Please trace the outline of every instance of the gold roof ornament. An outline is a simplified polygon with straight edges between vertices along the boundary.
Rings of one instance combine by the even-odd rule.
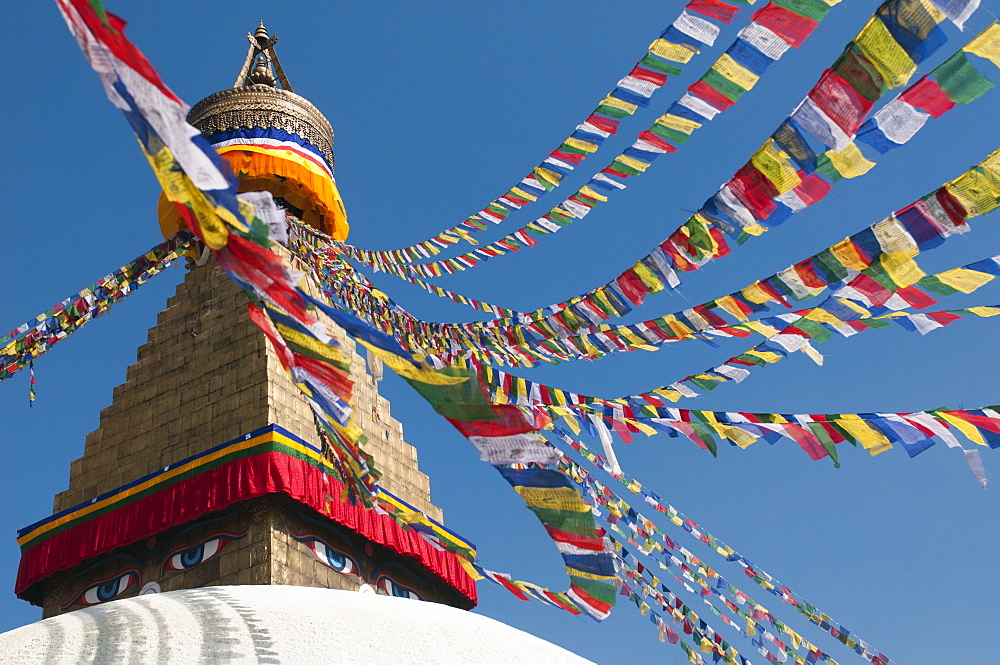
[[[196,103],[188,114],[188,122],[195,126],[231,166],[240,180],[239,191],[270,191],[287,210],[312,226],[337,239],[345,240],[348,232],[346,212],[334,179],[334,133],[331,124],[313,104],[293,91],[274,48],[279,37],[269,34],[262,21],[255,32],[247,35],[249,46],[245,60],[232,88],[217,92]],[[185,226],[178,215],[161,197],[160,226],[165,236],[169,237]]]
[[[262,20],[255,33],[246,35],[250,43],[245,61],[232,88],[212,94],[194,105],[187,119],[207,137],[214,133],[243,127],[276,128],[295,134],[321,150],[330,169],[334,168],[334,134],[332,126],[322,113],[309,101],[294,92],[275,52],[274,47],[278,40],[277,35],[269,36]]]

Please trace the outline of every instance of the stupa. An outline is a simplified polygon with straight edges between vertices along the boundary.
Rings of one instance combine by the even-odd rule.
[[[351,501],[317,430],[310,407],[287,376],[270,344],[247,316],[247,298],[205,252],[194,251],[185,279],[160,315],[95,431],[86,436],[84,455],[71,463],[69,488],[55,497],[53,515],[18,531],[22,554],[15,593],[43,609],[44,620],[0,635],[0,663],[304,663],[537,663],[584,665],[588,662],[557,646],[467,610],[476,605],[476,586],[467,571],[475,546],[441,525],[442,511],[431,503],[429,481],[379,390],[380,366],[357,355],[353,340],[329,320],[326,325],[349,361],[355,422],[368,438],[364,446],[382,475],[372,508]],[[194,105],[188,117],[233,168],[242,192],[267,190],[287,213],[336,238],[347,237],[346,211],[333,178],[333,129],[314,105],[293,92],[274,50],[276,40],[260,23],[234,86]],[[158,219],[166,237],[181,230],[180,220],[162,200]],[[314,297],[324,297],[314,281],[308,287]],[[294,262],[293,255],[280,245],[275,250]]]
[[[46,617],[141,594],[223,585],[293,585],[368,592],[432,601],[467,610],[476,604],[475,586],[455,551],[475,552],[473,545],[441,526],[442,511],[431,503],[428,477],[418,470],[416,450],[404,441],[401,424],[391,417],[390,406],[351,340],[330,321],[327,326],[350,361],[355,421],[367,437],[365,448],[382,474],[379,499],[372,509],[351,502],[326,455],[309,406],[284,371],[273,349],[247,316],[247,298],[206,253],[194,253],[185,279],[160,315],[95,431],[86,436],[84,455],[71,463],[69,488],[55,497],[53,515],[18,532],[22,555],[15,593],[42,608]],[[232,166],[243,191],[267,190],[288,213],[335,238],[345,239],[348,229],[345,209],[333,177],[333,129],[313,104],[293,92],[274,50],[276,39],[261,24],[250,40],[246,59],[233,87],[207,97],[193,107],[188,118]],[[160,205],[160,226],[167,238],[182,229],[168,205]],[[400,513],[421,518],[402,522],[391,517]],[[313,295],[322,296],[318,284],[311,284]]]

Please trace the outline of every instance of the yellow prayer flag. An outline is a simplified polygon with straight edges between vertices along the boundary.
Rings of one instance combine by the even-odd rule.
[[[996,307],[979,306],[978,307],[967,308],[969,312],[981,317],[990,317],[1000,315],[1000,308]]]
[[[889,252],[904,253],[908,256],[913,257],[919,253],[919,249],[914,239],[906,228],[895,215],[891,215],[872,226],[872,230],[883,252]]]
[[[683,339],[691,336],[694,332],[688,327],[679,321],[673,315],[669,315],[664,318],[665,325],[679,338]]]
[[[459,563],[468,575],[474,580],[485,579],[476,569],[470,561],[459,555],[457,559]]]
[[[319,340],[302,332],[279,323],[274,326],[279,334],[290,343],[307,349],[321,356],[332,363],[348,366],[349,362],[342,354],[337,347],[330,344],[325,344]]]
[[[582,513],[590,511],[590,506],[580,496],[577,490],[569,487],[547,488],[516,486],[515,489],[528,506]]]
[[[669,61],[683,63],[688,63],[697,52],[686,46],[672,43],[661,38],[654,41],[649,48],[649,53]]]
[[[565,567],[569,575],[576,577],[598,581],[605,581],[610,582],[618,579],[615,575],[607,576],[586,572],[566,565]]]
[[[751,302],[757,304],[765,304],[773,299],[770,294],[760,287],[760,282],[758,281],[748,286],[741,290],[742,295]]]
[[[734,83],[744,90],[750,90],[756,84],[760,77],[752,72],[742,65],[736,62],[728,53],[724,53],[711,67],[728,80]]]
[[[892,448],[891,442],[882,434],[871,427],[862,419],[856,415],[846,414],[839,417],[836,422],[859,441],[865,449],[869,451],[870,455],[875,456]]]
[[[990,60],[995,66],[1000,67],[1000,23],[994,22],[962,49],[965,51]]]
[[[605,311],[616,312],[615,308],[611,304],[607,296],[603,287],[593,291],[590,297],[597,301],[601,307],[600,308]]]
[[[994,276],[987,273],[962,268],[958,268],[939,273],[935,275],[939,281],[963,293],[969,294],[993,280]]]
[[[852,142],[840,151],[830,150],[824,153],[838,173],[847,178],[852,178],[863,175],[876,165],[874,163],[865,158],[856,144]]]
[[[378,357],[387,367],[400,376],[431,385],[455,385],[467,381],[469,377],[457,376],[449,376],[441,373],[430,367],[424,367],[416,366],[411,362],[390,352],[370,344],[360,339],[355,340]]]
[[[143,150],[164,192],[165,197],[172,202],[189,206],[196,215],[205,244],[212,249],[220,249],[228,243],[228,230],[223,222],[216,216],[215,212],[203,193],[197,189],[184,173],[174,168],[175,160],[168,148],[163,147],[152,156]],[[245,225],[238,224],[245,231]]]
[[[843,266],[851,269],[860,271],[866,269],[870,264],[864,259],[853,242],[848,238],[843,241],[832,246],[830,250],[833,255]]]
[[[870,61],[882,77],[887,87],[891,89],[899,87],[906,83],[916,70],[916,65],[912,59],[893,37],[883,22],[876,17],[872,17],[853,42]]]
[[[634,114],[638,107],[637,105],[626,102],[609,95],[602,100],[601,105],[610,106],[624,111],[629,114]]]
[[[615,161],[620,162],[628,166],[636,169],[640,171],[645,171],[650,165],[650,163],[642,161],[630,156],[622,154],[615,158]]]
[[[905,253],[893,252],[879,256],[879,261],[893,282],[902,287],[908,286],[914,284],[926,274],[912,258]]]
[[[539,166],[533,169],[533,173],[536,177],[544,180],[554,185],[558,185],[562,177],[561,174]]]
[[[971,170],[946,185],[949,192],[955,196],[963,205],[968,213],[968,217],[987,213],[995,209],[1000,203],[1000,174],[995,168],[991,169],[984,164],[979,168]]]
[[[757,439],[757,437],[743,429],[732,426],[719,424],[716,428],[722,436],[731,441],[742,449],[745,449],[754,443]]]
[[[815,308],[810,310],[806,313],[804,318],[813,321],[831,324],[835,326],[842,325],[843,321],[839,319],[824,309],[819,308]]]
[[[646,265],[641,262],[634,264],[632,269],[649,288],[655,293],[664,290],[665,286],[659,279]]]
[[[648,436],[653,436],[657,434],[657,430],[648,425],[637,420],[623,418],[622,421],[637,428],[644,434]]]
[[[689,135],[693,133],[695,129],[699,128],[703,125],[693,120],[667,113],[657,118],[656,123],[663,126]]]
[[[652,393],[658,396],[663,397],[673,402],[678,401],[683,395],[678,391],[668,388],[662,387],[653,390]]]
[[[977,444],[985,446],[988,445],[981,433],[977,428],[970,423],[958,417],[945,412],[936,412],[936,415],[939,416],[957,429],[970,440]]]
[[[598,146],[574,137],[569,137],[563,142],[572,147],[591,153],[597,151]]]
[[[748,329],[765,337],[769,338],[776,334],[779,331],[774,327],[759,321],[748,321],[745,323],[740,325],[741,328]]]
[[[593,189],[589,186],[585,185],[579,190],[581,194],[589,198],[592,198],[602,202],[606,202],[609,198]]]
[[[747,321],[748,318],[733,296],[726,296],[716,299],[715,305],[731,316],[741,321]]]
[[[753,156],[751,161],[777,189],[779,194],[783,194],[801,184],[801,178],[796,170],[790,163],[789,159],[785,153],[779,149],[775,141],[770,138],[765,143]]]
[[[471,235],[469,231],[459,227],[455,227],[453,230],[463,239],[473,245],[478,245],[478,243]]]
[[[518,187],[514,187],[509,190],[511,194],[518,198],[533,202],[537,200],[537,196],[529,193]]]
[[[771,364],[778,362],[784,357],[779,354],[765,351],[752,350],[745,353],[748,355],[759,358],[765,361],[766,363]]]

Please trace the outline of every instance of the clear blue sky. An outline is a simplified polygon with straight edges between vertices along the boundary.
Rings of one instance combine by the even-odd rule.
[[[392,248],[419,241],[473,213],[518,180],[579,123],[681,10],[681,2],[330,3],[176,2],[107,4],[131,23],[128,32],[175,91],[190,103],[232,84],[246,51],[245,35],[262,19],[281,38],[277,50],[293,86],[326,114],[336,128],[336,173],[352,224],[351,242],[365,248]],[[997,488],[979,489],[960,455],[940,443],[912,461],[898,448],[874,458],[849,446],[841,450],[842,468],[810,460],[791,442],[720,448],[718,460],[682,440],[661,436],[617,448],[624,469],[901,664],[994,663],[997,649],[993,617],[999,612]],[[30,2],[10,7],[5,24],[5,156],[0,162],[4,241],[0,246],[0,328],[11,329],[160,242],[154,211],[158,189],[122,116],[111,107],[51,2]],[[836,7],[803,49],[788,53],[759,86],[613,201],[534,250],[500,260],[440,285],[509,307],[530,310],[603,284],[665,237],[742,165],[861,27],[878,2],[851,0]],[[154,321],[184,273],[171,269],[36,363],[38,402],[29,411],[27,375],[0,384],[4,461],[0,469],[0,632],[35,620],[40,612],[11,594],[18,558],[14,530],[50,514],[52,496],[67,487],[68,470]],[[923,337],[897,328],[821,344],[825,367],[797,357],[681,406],[719,410],[836,413],[975,407],[1000,402],[995,320],[968,320]],[[907,146],[886,155],[869,175],[841,183],[825,201],[686,280],[679,295],[653,297],[636,315],[648,318],[706,301],[769,275],[877,221],[980,161],[1000,140],[996,92],[933,121]],[[498,474],[479,461],[470,446],[399,380],[388,376],[383,386],[451,527],[479,544],[482,565],[562,590],[566,584],[558,555],[541,528]],[[606,623],[596,624],[536,603],[523,603],[485,582],[478,611],[605,663],[685,662],[681,650],[657,642],[655,629],[625,602]],[[537,370],[536,379],[579,392],[608,396],[634,393],[706,369],[750,346],[738,340],[715,349],[696,343]],[[569,181],[567,193],[653,121],[734,37],[730,27],[713,51],[700,56],[610,143]],[[973,221],[973,231],[921,257],[930,273],[998,254],[997,214]],[[429,320],[467,320],[467,311],[384,276],[376,280],[411,311]],[[862,662],[803,622],[790,624],[844,663]],[[969,297],[945,298],[942,308],[1000,303],[1000,289],[990,286]],[[1000,13],[998,0],[987,0],[966,29],[966,40]],[[949,43],[920,70],[926,72],[965,42],[949,23]],[[755,655],[750,643],[716,620],[710,622],[748,657]],[[987,470],[1000,483],[1000,464],[994,451],[982,450]],[[720,562],[715,567],[738,580],[740,571]],[[776,612],[778,602],[744,588]]]

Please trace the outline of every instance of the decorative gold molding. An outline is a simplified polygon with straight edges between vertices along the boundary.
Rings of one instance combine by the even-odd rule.
[[[195,104],[188,115],[188,121],[206,135],[221,131],[229,131],[241,128],[277,128],[297,135],[319,149],[332,169],[334,164],[334,133],[331,124],[313,104],[293,92],[263,84],[257,84],[218,91]]]

